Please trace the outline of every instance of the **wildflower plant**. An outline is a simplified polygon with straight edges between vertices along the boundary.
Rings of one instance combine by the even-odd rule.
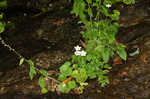
[[[119,2],[122,2],[126,4],[133,4],[136,2],[133,0],[74,0],[73,8],[71,13],[77,15],[75,16],[79,16],[80,20],[81,21],[77,22],[84,25],[86,29],[85,31],[81,31],[82,37],[85,38],[85,42],[86,48],[82,48],[82,47],[78,45],[74,47],[75,49],[74,55],[72,55],[72,60],[66,62],[59,68],[60,74],[57,80],[49,76],[46,70],[35,67],[33,62],[32,60],[28,60],[21,55],[14,49],[4,42],[4,41],[0,36],[0,41],[1,43],[20,57],[20,61],[19,65],[23,65],[24,61],[28,63],[30,67],[30,70],[29,75],[31,80],[32,80],[34,76],[38,73],[42,74],[39,78],[38,82],[41,88],[41,92],[43,93],[47,93],[48,91],[46,87],[46,85],[43,78],[47,78],[59,83],[58,88],[58,90],[64,93],[69,93],[72,89],[76,89],[79,90],[82,94],[84,87],[88,85],[87,80],[88,79],[97,79],[100,85],[103,87],[108,84],[109,84],[109,80],[107,74],[107,70],[108,72],[111,68],[111,67],[108,63],[109,59],[115,55],[116,53],[124,60],[126,60],[126,56],[125,47],[123,44],[117,42],[115,38],[115,35],[118,31],[119,24],[117,22],[119,19],[120,12],[118,10],[112,9],[110,8],[114,5]],[[5,22],[1,21],[3,17],[3,14],[0,14],[0,34],[4,31],[6,24]],[[4,7],[7,6],[6,2],[0,2],[0,7]]]
[[[86,56],[86,52],[83,50],[80,49],[82,48],[78,45],[75,47],[74,47],[76,51],[73,53],[77,56]]]
[[[122,44],[117,42],[115,38],[115,35],[118,31],[119,24],[117,22],[119,19],[120,12],[118,10],[112,9],[111,8],[111,7],[119,2],[122,2],[126,4],[133,4],[136,2],[133,0],[74,0],[73,8],[71,13],[77,15],[75,16],[79,16],[80,20],[81,21],[77,22],[84,25],[86,29],[85,31],[81,31],[82,37],[85,38],[86,49],[82,50],[80,49],[82,49],[79,45],[75,47],[75,51],[71,61],[68,61],[63,64],[59,69],[60,70],[60,74],[58,78],[58,80],[63,81],[59,84],[58,89],[62,92],[67,93],[72,89],[76,88],[82,92],[85,86],[88,85],[87,80],[88,79],[93,79],[97,78],[99,84],[103,87],[108,84],[109,84],[109,80],[107,74],[108,71],[112,68],[108,63],[109,59],[115,55],[116,53],[124,60],[126,60],[126,56],[125,46]]]

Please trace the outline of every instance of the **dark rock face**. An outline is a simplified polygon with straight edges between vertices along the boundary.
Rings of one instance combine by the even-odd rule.
[[[18,6],[21,7],[26,8],[30,8],[31,10],[31,8],[35,9],[39,9],[45,7],[49,7],[49,4],[53,1],[51,0],[7,0],[8,4],[8,7],[11,7],[9,8]]]
[[[49,6],[52,1],[53,0],[28,0],[27,5],[27,7],[32,8],[39,9],[45,7],[49,7]]]
[[[30,0],[7,0],[8,6],[8,7],[21,6],[27,4],[27,2]]]

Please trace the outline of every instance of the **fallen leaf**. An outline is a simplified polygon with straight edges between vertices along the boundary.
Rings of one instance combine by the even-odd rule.
[[[60,25],[61,22],[59,21],[55,21],[51,23],[54,25]]]
[[[122,72],[121,75],[121,77],[127,76],[127,72]]]
[[[133,26],[139,23],[143,18],[141,17],[142,18],[137,18],[132,20],[131,22],[131,26]]]
[[[113,64],[115,65],[120,64],[122,64],[122,60],[119,56],[117,57],[113,60]]]
[[[82,47],[86,49],[86,45],[81,39],[80,41],[80,45],[81,43]]]
[[[62,19],[55,21],[52,22],[53,25],[59,25],[63,23],[64,21],[63,17]]]
[[[67,83],[71,80],[72,80],[72,77],[70,77],[68,78],[62,82]]]
[[[145,55],[141,55],[140,58],[143,62],[146,62],[146,56]]]
[[[116,45],[120,43],[120,41],[118,40],[113,43],[116,44]]]
[[[3,72],[0,72],[0,76],[4,75],[3,74]]]

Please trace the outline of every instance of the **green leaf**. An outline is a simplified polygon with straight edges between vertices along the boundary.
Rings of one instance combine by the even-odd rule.
[[[88,77],[85,69],[84,68],[80,68],[79,71],[79,73],[76,77],[76,81],[80,83],[81,82],[82,82],[86,81]]]
[[[43,70],[45,69],[40,69],[40,72],[43,76],[48,77],[47,71]]]
[[[113,24],[117,29],[119,27],[119,23],[115,22]]]
[[[104,0],[103,4],[106,5],[108,4],[112,5],[112,0]]]
[[[135,0],[124,0],[122,1],[126,4],[135,4]]]
[[[127,55],[125,49],[123,48],[119,48],[121,49],[118,49],[117,53],[118,53],[120,57],[124,60],[126,60]]]
[[[106,69],[112,69],[112,67],[107,64],[105,64],[104,67]]]
[[[88,4],[91,4],[92,2],[92,0],[86,0]]]
[[[63,81],[66,79],[66,76],[62,74],[58,76],[58,80]]]
[[[94,17],[93,16],[92,10],[89,6],[88,10],[87,10],[90,17]]]
[[[66,85],[68,84],[62,83],[58,85],[58,90],[59,90],[64,93],[68,93],[71,89]]]
[[[41,8],[41,11],[44,13],[49,11],[51,9],[47,8]]]
[[[32,66],[30,66],[30,70],[29,75],[31,80],[32,80],[34,75],[36,75],[36,72],[34,67]]]
[[[75,81],[69,81],[68,83],[68,87],[71,89],[75,88],[76,86],[76,85]]]
[[[3,14],[0,14],[0,19],[3,19]]]
[[[44,95],[45,94],[49,91],[45,88],[42,88],[41,91]]]
[[[75,13],[77,17],[78,16],[79,16],[82,22],[86,24],[87,20],[86,19],[86,15],[84,13],[86,9],[85,10],[86,5],[85,1],[81,0],[74,0],[73,9],[71,12],[71,13]]]
[[[1,22],[0,23],[0,33],[2,33],[5,29],[5,23]]]
[[[123,0],[112,0],[112,4],[114,4],[118,2],[121,2]]]
[[[71,76],[74,78],[78,77],[80,75],[78,71],[79,70],[75,70],[73,71]]]
[[[84,23],[82,21],[78,21],[77,24],[79,24]]]
[[[96,2],[100,2],[102,0],[96,0]]]
[[[108,11],[106,7],[102,6],[102,8],[101,12],[106,16],[110,16],[110,13],[109,15]]]
[[[86,82],[81,82],[80,85],[83,86],[87,86],[89,84]]]
[[[88,54],[86,57],[87,61],[91,61],[92,59],[92,55]]]
[[[20,67],[23,63],[24,61],[24,58],[21,58],[19,64]]]
[[[38,81],[39,84],[41,88],[45,88],[44,78],[43,80],[43,78],[45,77],[41,76],[40,77]]]
[[[96,78],[96,71],[95,66],[91,64],[91,65],[88,66],[87,73],[90,79],[92,79]]]
[[[72,61],[73,63],[77,61],[77,59],[78,59],[76,55],[72,55]]]
[[[72,66],[75,70],[76,68],[77,70],[78,66],[77,64],[73,64]]]
[[[96,73],[94,72],[90,72],[88,76],[89,76],[90,79],[92,79],[96,78]]]
[[[95,7],[93,6],[98,7],[99,6],[98,3],[93,3],[92,6]]]
[[[67,62],[59,68],[61,73],[66,76],[67,76],[71,75],[72,71],[72,67],[70,67],[71,63],[69,62]]]
[[[8,6],[7,1],[5,0],[4,1],[0,1],[0,7],[3,7],[4,8]]]
[[[111,19],[114,20],[119,20],[120,12],[117,10],[113,10],[113,14],[110,15]]]
[[[30,66],[34,67],[34,64],[32,60],[29,60],[27,61]]]
[[[110,57],[110,54],[108,49],[106,47],[104,51],[102,54],[104,62],[107,63]]]
[[[62,83],[58,85],[58,90],[62,91],[60,92],[65,92],[66,84],[64,83]]]
[[[102,87],[103,87],[108,84],[109,84],[109,80],[107,76],[100,76],[99,75],[98,80]]]
[[[32,80],[34,75],[36,75],[35,67],[34,66],[34,62],[33,64],[32,60],[29,60],[27,61],[30,66],[30,70],[29,75],[31,80]]]

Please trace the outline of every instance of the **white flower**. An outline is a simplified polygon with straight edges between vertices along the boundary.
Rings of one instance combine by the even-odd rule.
[[[80,54],[82,56],[86,56],[86,53],[83,49]]]
[[[80,56],[81,55],[81,51],[75,51],[75,53],[73,53],[77,56]]]
[[[82,50],[81,49],[81,48],[78,44],[76,47],[74,47],[76,51]]]
[[[83,50],[81,51],[76,51],[73,53],[77,56],[86,56],[87,53]]]
[[[81,49],[82,48],[78,45],[74,47],[76,51],[73,53],[77,56],[86,56],[86,52],[84,50],[80,51]]]
[[[109,8],[112,6],[110,4],[106,4],[106,7]]]

